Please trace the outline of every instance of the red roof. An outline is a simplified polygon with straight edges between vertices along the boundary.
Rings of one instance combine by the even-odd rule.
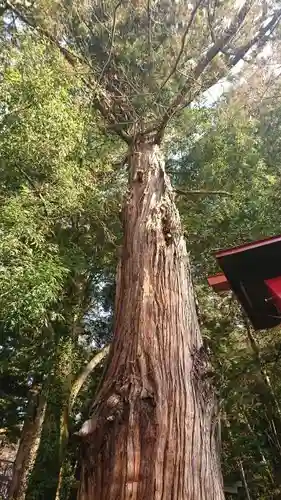
[[[281,312],[277,307],[277,302],[272,300],[272,293],[267,284],[268,280],[281,277],[281,235],[276,236],[228,249],[217,251],[215,255],[223,274],[208,278],[209,284],[218,292],[230,289],[233,291],[256,330],[271,328],[281,323]]]
[[[216,252],[215,254],[218,259],[225,256],[235,254],[260,247],[263,247],[277,242],[281,242],[281,235],[277,236],[276,236],[252,242],[240,245],[239,246],[217,251]]]
[[[223,273],[221,273],[213,276],[207,277],[209,285],[217,292],[219,293],[220,292],[230,290],[230,285],[226,277]]]

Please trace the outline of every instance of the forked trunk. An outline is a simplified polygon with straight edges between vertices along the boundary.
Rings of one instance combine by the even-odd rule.
[[[13,474],[11,484],[9,489],[8,498],[15,500],[25,500],[28,486],[29,476],[33,468],[36,459],[41,437],[46,407],[46,401],[44,397],[35,391],[30,401],[26,418],[23,428],[16,458],[13,469]]]
[[[118,271],[116,296],[114,337],[106,372],[90,418],[83,426],[80,432],[82,439],[82,467],[79,500],[220,500],[224,498],[220,468],[217,454],[215,400],[208,376],[208,362],[203,347],[196,314],[190,270],[178,212],[175,206],[173,192],[157,145],[138,141],[130,154],[130,173],[129,190],[123,209],[124,236],[123,249]]]

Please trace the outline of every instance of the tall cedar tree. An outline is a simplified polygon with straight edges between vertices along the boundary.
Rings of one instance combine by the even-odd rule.
[[[38,0],[32,3],[20,1],[4,1],[4,7],[55,45],[84,82],[92,96],[92,104],[101,114],[109,131],[117,133],[127,144],[128,190],[122,213],[124,236],[122,252],[117,274],[114,338],[106,371],[89,419],[81,428],[82,448],[82,464],[79,500],[143,500],[219,500],[224,498],[216,439],[216,408],[214,394],[208,376],[208,362],[198,324],[186,247],[170,181],[166,173],[161,148],[165,131],[171,119],[207,89],[224,77],[244,58],[253,59],[266,43],[273,43],[281,12],[277,2],[254,0],[235,1],[205,0],[92,0]]]

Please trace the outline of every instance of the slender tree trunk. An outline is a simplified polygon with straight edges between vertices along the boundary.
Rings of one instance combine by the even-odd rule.
[[[51,374],[46,385],[48,388],[48,392],[46,414],[42,432],[42,437],[35,464],[30,479],[27,494],[28,500],[55,500],[58,483],[60,479],[60,471],[62,451],[65,449],[64,444],[68,437],[68,428],[66,418],[69,415],[64,411],[68,401],[72,383],[73,355],[75,344],[69,333],[68,325],[63,323],[55,325],[54,336],[56,343],[56,353],[50,365]]]
[[[57,489],[56,493],[55,500],[59,500],[61,496],[61,490],[63,485],[64,473],[64,461],[67,450],[67,447],[69,439],[69,431],[68,426],[69,416],[78,395],[83,385],[87,379],[94,370],[108,354],[109,350],[109,346],[105,346],[100,352],[96,353],[93,357],[81,371],[72,385],[68,401],[66,405],[62,410],[61,420],[60,425],[60,469],[59,473]]]
[[[238,463],[240,470],[241,475],[243,484],[244,486],[245,491],[247,500],[252,500],[250,493],[250,492],[247,481],[245,471],[243,465],[243,463],[241,459],[238,459]]]
[[[281,411],[279,403],[277,398],[276,398],[274,390],[272,386],[271,381],[265,367],[260,350],[259,345],[254,335],[247,319],[244,318],[246,329],[248,340],[251,346],[256,364],[258,368],[265,387],[266,387],[269,396],[268,398],[276,413],[281,424]]]
[[[241,407],[241,412],[244,416],[247,427],[253,439],[258,450],[267,473],[269,478],[271,482],[271,484],[274,484],[274,480],[272,476],[271,469],[268,459],[266,458],[260,445],[257,439],[257,436],[255,431],[251,425],[247,414],[243,407]]]
[[[259,345],[246,318],[244,317],[245,325],[248,339],[252,349],[255,362],[260,374],[260,381],[258,380],[255,386],[255,389],[259,397],[265,408],[265,412],[273,439],[274,440],[268,440],[269,447],[273,449],[272,458],[272,463],[275,485],[278,486],[278,490],[276,494],[274,494],[274,499],[279,500],[281,497],[281,411],[278,399],[277,399],[264,363],[261,354]]]
[[[220,468],[217,455],[215,401],[208,375],[208,362],[203,347],[196,314],[190,272],[185,244],[170,182],[166,175],[158,146],[145,142],[137,142],[130,154],[130,174],[129,191],[123,209],[124,237],[123,250],[118,271],[117,282],[114,338],[104,379],[92,411],[92,416],[83,426],[80,433],[82,437],[82,466],[79,499],[86,500],[220,500],[224,498]]]
[[[9,489],[8,498],[15,500],[25,500],[28,484],[29,476],[33,468],[36,458],[40,442],[45,414],[46,408],[46,401],[45,397],[36,392],[32,397],[29,404],[26,420],[25,420],[21,436],[19,447],[13,469],[13,475],[11,484]]]
[[[110,347],[109,344],[103,348],[91,358],[89,362],[84,367],[75,380],[72,385],[68,402],[67,413],[70,414],[77,397],[80,391],[87,379],[94,370],[104,359],[108,355]]]

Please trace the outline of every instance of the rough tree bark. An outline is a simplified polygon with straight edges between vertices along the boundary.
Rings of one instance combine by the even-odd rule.
[[[36,459],[41,437],[43,424],[46,410],[46,398],[36,389],[35,389],[30,400],[22,432],[17,454],[13,469],[13,474],[11,483],[8,494],[8,499],[19,500],[23,500],[25,499],[28,486],[28,480]]]
[[[122,254],[118,270],[115,312],[115,328],[113,341],[104,378],[91,413],[91,417],[82,427],[80,433],[82,441],[82,467],[79,500],[222,500],[224,496],[217,449],[215,400],[208,374],[209,368],[198,324],[186,247],[182,234],[179,215],[175,205],[173,193],[158,146],[147,140],[138,139],[134,144],[129,154],[130,179],[128,192],[123,209],[124,238]]]

